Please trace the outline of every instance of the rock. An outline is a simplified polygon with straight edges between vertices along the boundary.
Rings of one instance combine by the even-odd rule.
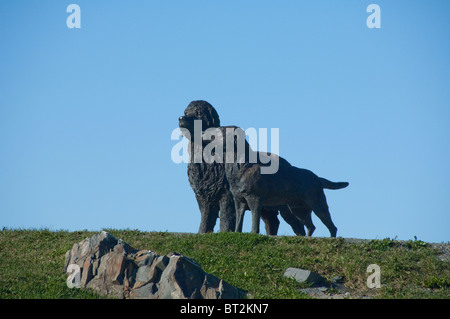
[[[135,262],[139,268],[140,267],[146,265],[150,265],[157,256],[158,255],[149,250],[142,250],[136,253],[136,255]]]
[[[338,284],[343,284],[345,280],[343,276],[336,276],[331,279],[331,283]]]
[[[149,250],[136,250],[123,241],[102,230],[102,232],[75,244],[71,250],[67,251],[64,268],[66,272],[70,264],[74,264],[80,267],[81,280],[80,284],[81,288],[89,288],[100,294],[121,298],[154,299],[236,299],[244,296],[244,292],[215,276],[205,273],[197,262],[190,258],[177,253],[160,256]]]
[[[312,285],[313,286],[318,286],[323,284],[326,283],[326,279],[318,274],[309,270],[302,269],[296,268],[289,268],[285,271],[284,276],[286,277],[295,279],[297,282],[302,283],[307,283]]]
[[[328,298],[328,296],[326,293],[328,290],[328,288],[324,286],[322,287],[313,287],[300,289],[300,291],[311,296],[312,297],[319,298],[321,299]]]
[[[332,278],[330,282],[329,282],[323,277],[316,273],[309,270],[302,269],[296,268],[289,268],[285,271],[284,276],[295,279],[298,283],[306,283],[312,286],[311,287],[299,289],[302,293],[307,294],[312,297],[321,299],[325,299],[346,298],[350,296],[348,291],[344,284],[345,280],[343,276],[336,276]]]
[[[330,282],[333,289],[337,291],[341,294],[345,294],[348,293],[348,289],[344,286],[344,277],[340,276],[335,276],[337,277],[332,278]]]

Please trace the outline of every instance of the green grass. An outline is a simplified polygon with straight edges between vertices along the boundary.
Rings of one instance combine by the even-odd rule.
[[[149,233],[131,230],[107,230],[117,238],[121,238],[137,249],[149,249],[161,254],[177,252],[193,258],[199,263],[206,272],[213,274],[248,292],[249,298],[308,298],[297,289],[303,287],[293,280],[282,276],[287,267],[305,268],[317,272],[329,280],[336,276],[344,276],[346,285],[352,297],[392,298],[449,298],[450,272],[449,263],[436,259],[438,252],[422,241],[415,240],[400,242],[390,239],[376,240],[360,244],[350,244],[339,238],[270,237],[245,233],[221,233],[197,235],[154,232]],[[81,231],[77,232],[38,230],[12,230],[4,229],[0,234],[0,298],[99,298],[87,290],[69,289],[66,284],[67,275],[63,271],[65,252],[71,248],[73,244],[92,236],[95,232]],[[381,269],[381,289],[368,289],[366,283],[369,274],[365,272],[369,264],[378,264]]]

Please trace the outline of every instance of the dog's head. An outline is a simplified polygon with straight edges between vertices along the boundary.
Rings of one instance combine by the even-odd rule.
[[[194,133],[194,120],[202,120],[202,132],[208,128],[215,127],[220,127],[220,120],[217,112],[212,105],[205,101],[201,100],[193,101],[187,106],[184,112],[184,116],[179,117],[179,127],[186,129],[190,132],[192,137]]]

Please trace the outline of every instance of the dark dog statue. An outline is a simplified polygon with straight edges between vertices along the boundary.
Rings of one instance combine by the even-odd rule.
[[[267,165],[260,162],[254,163],[245,162],[240,164],[235,158],[235,163],[226,163],[226,176],[235,201],[236,209],[236,231],[241,231],[244,213],[248,206],[252,213],[252,232],[259,233],[259,225],[262,206],[288,205],[291,212],[308,228],[308,235],[311,236],[315,229],[311,219],[311,210],[317,215],[330,231],[331,237],[336,237],[337,229],[331,218],[323,189],[338,189],[348,187],[348,182],[335,183],[319,177],[309,170],[297,168],[291,165],[279,156],[279,170],[273,174],[261,174],[261,166]]]
[[[183,134],[189,141],[189,153],[190,161],[188,164],[188,178],[197,200],[201,214],[201,221],[199,229],[199,233],[203,233],[212,232],[220,212],[220,231],[235,231],[236,227],[236,213],[233,195],[230,191],[230,186],[226,177],[224,162],[220,163],[217,162],[207,163],[201,155],[199,160],[195,160],[196,147],[205,147],[209,142],[200,138],[200,145],[196,145],[195,140],[195,120],[201,120],[201,130],[202,132],[209,128],[221,128],[225,129],[227,127],[220,127],[220,120],[216,111],[208,102],[199,100],[200,101],[192,101],[185,110],[184,115],[179,118],[179,126]],[[261,219],[265,222],[267,235],[276,235],[278,230],[279,222],[277,216],[279,208],[261,207],[260,214]],[[288,211],[282,207],[280,211],[282,216],[291,226],[296,234],[301,235],[305,235],[303,224]],[[246,205],[244,209],[249,209]]]
[[[225,177],[225,168],[223,164],[217,163],[206,163],[203,159],[198,163],[194,162],[195,145],[194,140],[195,135],[194,128],[194,120],[201,120],[203,129],[211,127],[220,127],[220,120],[216,110],[205,101],[194,101],[189,104],[184,113],[186,115],[179,117],[179,127],[188,131],[190,135],[186,135],[186,131],[182,130],[183,135],[189,140],[189,153],[190,161],[188,164],[188,176],[189,182],[195,194],[201,214],[201,221],[199,229],[199,233],[203,233],[212,232],[220,212],[220,231],[234,231],[235,219],[235,206],[232,194],[230,193],[227,181]]]

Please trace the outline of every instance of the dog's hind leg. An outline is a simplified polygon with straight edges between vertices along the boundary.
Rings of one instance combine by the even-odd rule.
[[[261,211],[261,218],[265,224],[265,228],[267,236],[268,235],[277,235],[280,223],[279,219],[278,218],[278,213],[275,209],[271,209],[264,207],[263,207]]]
[[[304,225],[290,210],[288,206],[282,206],[280,207],[279,208],[280,214],[285,221],[291,226],[294,232],[297,236],[304,236],[306,235],[304,227]]]
[[[290,204],[289,207],[293,215],[299,219],[301,223],[302,223],[306,226],[307,230],[307,235],[311,237],[315,230],[315,227],[312,221],[311,216],[312,211],[310,207],[309,207],[304,203],[299,203],[295,204]],[[303,235],[305,235],[304,229],[303,231]]]
[[[332,237],[336,237],[337,232],[337,228],[332,221],[325,195],[321,189],[321,193],[319,195],[319,201],[311,206],[314,212],[324,224],[328,229],[330,232],[330,236]]]

